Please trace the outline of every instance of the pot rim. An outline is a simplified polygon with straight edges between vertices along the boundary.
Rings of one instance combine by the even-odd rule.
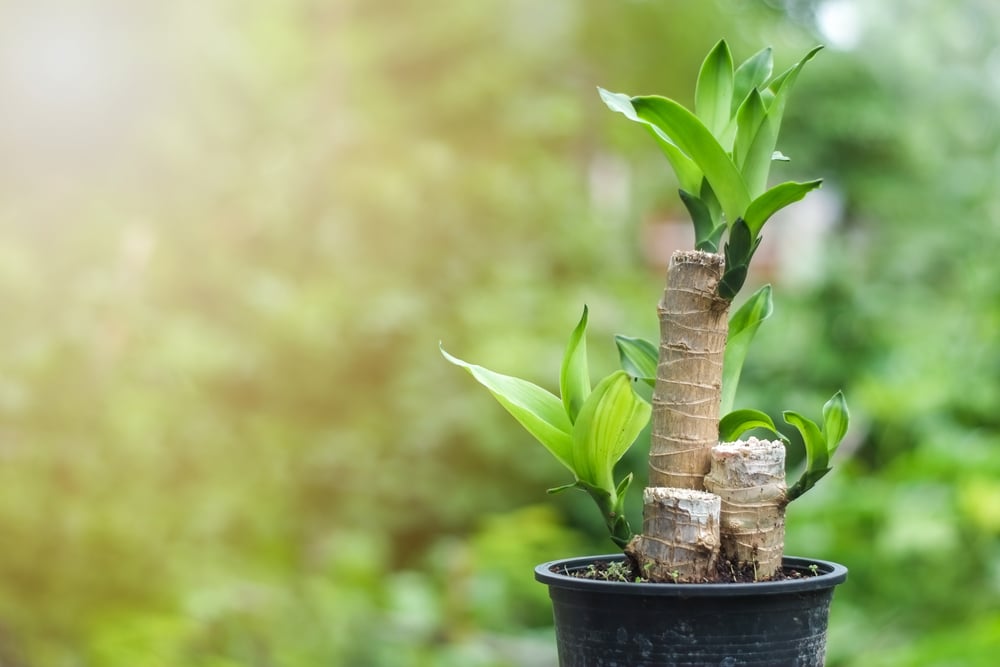
[[[806,592],[832,588],[847,580],[847,567],[834,562],[808,558],[784,556],[782,567],[811,573],[809,568],[814,565],[818,568],[819,574],[798,579],[749,583],[707,583],[703,584],[643,583],[614,582],[576,577],[563,573],[567,571],[579,571],[596,562],[621,561],[625,559],[624,553],[560,559],[540,564],[534,568],[535,580],[555,588],[592,592],[600,591],[621,595],[667,597],[734,597],[756,595],[771,595]]]

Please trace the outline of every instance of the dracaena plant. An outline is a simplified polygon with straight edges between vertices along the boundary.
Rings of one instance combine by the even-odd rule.
[[[788,159],[775,148],[788,95],[804,65],[820,50],[814,48],[792,67],[773,78],[771,49],[762,50],[735,68],[727,42],[721,40],[707,56],[699,72],[693,113],[672,99],[656,96],[632,97],[599,89],[607,106],[648,128],[673,167],[680,185],[680,199],[691,215],[696,237],[695,250],[675,252],[668,267],[666,286],[657,310],[660,322],[660,345],[635,337],[616,336],[622,368],[591,387],[586,358],[587,308],[569,340],[560,372],[560,397],[532,383],[462,361],[441,349],[447,360],[468,370],[535,437],[573,474],[573,481],[550,491],[579,488],[595,499],[613,539],[646,577],[659,581],[711,581],[715,562],[721,553],[741,564],[751,563],[754,574],[769,579],[781,567],[785,506],[813,486],[830,468],[830,460],[848,429],[849,413],[840,391],[824,405],[821,425],[794,411],[785,411],[784,421],[799,431],[806,448],[806,468],[792,488],[785,487],[784,436],[764,411],[734,408],[738,380],[754,334],[773,311],[771,286],[761,287],[730,316],[730,304],[743,285],[764,224],[776,212],[820,186],[821,180],[767,185],[772,161]],[[643,533],[634,535],[622,510],[631,474],[615,483],[612,469],[650,419],[649,486],[645,489]],[[774,441],[738,440],[751,429],[763,429],[778,438]],[[644,383],[653,388],[649,405],[635,390]]]

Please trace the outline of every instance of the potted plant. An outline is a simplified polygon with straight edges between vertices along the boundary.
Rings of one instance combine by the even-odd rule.
[[[833,562],[784,556],[785,507],[828,473],[830,458],[847,431],[849,416],[843,394],[838,391],[823,407],[820,423],[790,410],[783,420],[799,432],[806,448],[805,470],[790,488],[785,481],[785,437],[766,412],[735,408],[736,388],[751,339],[772,310],[772,287],[763,286],[730,315],[730,306],[744,284],[764,224],[776,212],[820,186],[821,180],[767,185],[771,163],[788,159],[775,148],[786,101],[804,65],[820,50],[816,47],[785,72],[772,76],[772,53],[768,47],[736,66],[724,39],[709,52],[698,75],[694,112],[669,98],[599,92],[606,105],[648,129],[673,167],[680,186],[679,195],[695,227],[695,247],[672,255],[659,308],[660,344],[625,336],[615,337],[623,367],[592,385],[586,355],[587,308],[570,336],[560,370],[558,396],[526,380],[497,373],[442,352],[449,361],[466,369],[573,475],[573,481],[549,492],[580,489],[594,500],[620,553],[544,563],[535,569],[536,578],[550,587],[561,666],[592,665],[823,665],[827,618],[834,587],[846,579],[847,569]],[[645,491],[642,530],[635,534],[623,510],[632,473],[616,482],[613,469],[651,418],[649,481]],[[759,428],[775,439],[740,438]]]

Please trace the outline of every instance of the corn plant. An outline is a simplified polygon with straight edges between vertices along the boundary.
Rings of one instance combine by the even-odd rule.
[[[789,490],[785,485],[784,445],[789,442],[766,413],[750,408],[734,409],[740,375],[754,334],[773,311],[771,286],[761,287],[729,317],[731,303],[744,284],[765,223],[778,211],[819,187],[822,181],[786,182],[768,188],[771,162],[788,160],[775,147],[787,99],[802,68],[819,50],[819,46],[786,71],[774,77],[771,50],[765,48],[735,68],[727,42],[721,40],[710,52],[699,72],[693,113],[672,99],[658,96],[630,96],[598,89],[606,105],[648,129],[673,167],[680,185],[679,195],[695,226],[696,249],[674,253],[668,268],[666,289],[658,308],[661,336],[659,346],[640,338],[616,336],[622,368],[591,386],[586,351],[587,308],[571,335],[560,367],[560,397],[526,380],[503,375],[440,351],[449,361],[467,370],[574,476],[572,481],[549,492],[578,488],[588,493],[598,505],[613,540],[653,580],[679,582],[711,577],[720,542],[719,525],[746,526],[768,536],[757,542],[730,534],[749,559],[767,550],[766,579],[781,565],[785,505],[809,489],[829,471],[829,461],[846,433],[850,414],[840,391],[823,407],[823,426],[794,411],[784,412],[785,422],[798,430],[806,446],[806,465],[801,477]],[[612,469],[652,418],[648,488],[644,491],[644,533],[634,535],[622,509],[632,474],[615,483]],[[736,487],[747,471],[727,468],[732,463],[743,465],[754,457],[766,458],[769,471],[763,486]],[[751,429],[764,429],[779,438],[775,441],[737,440]],[[747,452],[733,450],[749,444]],[[749,492],[754,501],[741,500]]]

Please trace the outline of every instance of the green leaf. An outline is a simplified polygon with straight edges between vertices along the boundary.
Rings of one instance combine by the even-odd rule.
[[[751,196],[755,197],[765,191],[769,172],[779,134],[786,102],[792,88],[802,68],[823,47],[816,47],[804,56],[800,61],[770,82],[767,89],[761,91],[761,98],[766,108],[766,118],[760,125],[756,134],[753,138],[749,149],[743,156],[742,173]]]
[[[651,343],[643,339],[630,337],[622,335],[616,335],[615,340],[619,353],[620,361],[622,368],[627,374],[652,386],[654,385],[658,361],[658,349]]]
[[[638,116],[657,127],[700,168],[719,201],[726,216],[731,221],[742,215],[750,201],[750,196],[740,173],[723,147],[697,117],[677,102],[661,96],[632,97],[632,106]],[[689,192],[694,190],[685,187]]]
[[[467,370],[479,383],[486,387],[501,405],[562,464],[575,473],[573,459],[572,424],[560,399],[541,387],[522,379],[497,373],[486,368],[468,363],[449,354],[442,346],[441,353],[448,361]]]
[[[764,117],[757,126],[756,132],[749,136],[743,138],[740,155],[741,161],[740,168],[751,197],[756,197],[763,193],[766,189],[774,152],[779,126],[771,122],[769,113],[765,111]],[[762,104],[767,105],[763,93],[761,95]]]
[[[587,353],[585,333],[588,320],[588,310],[585,306],[580,320],[571,335],[563,359],[560,372],[560,391],[564,407],[571,421],[575,421],[579,411],[591,390],[587,358]]]
[[[761,241],[760,236],[754,240],[746,223],[742,218],[737,218],[730,230],[729,241],[725,246],[724,251],[726,268],[718,287],[718,294],[725,299],[731,301],[741,289],[747,276],[750,262]]]
[[[816,47],[805,55],[800,61],[770,82],[766,91],[762,91],[762,98],[767,109],[766,119],[761,125],[748,153],[743,168],[743,174],[752,197],[756,197],[767,188],[767,179],[779,134],[787,99],[803,66],[817,54],[823,47]]]
[[[805,182],[788,182],[772,187],[754,200],[747,209],[745,219],[752,235],[758,234],[767,220],[777,211],[804,198],[807,193],[820,187],[822,183],[821,179]]]
[[[712,215],[706,203],[699,198],[681,189],[679,193],[681,199],[688,211],[694,224],[696,241],[695,248],[702,251],[714,253],[718,248],[718,239],[726,227],[722,225],[716,226],[713,220]]]
[[[772,51],[770,47],[766,47],[749,58],[737,67],[734,74],[734,80],[733,93],[730,113],[735,113],[753,89],[762,87],[771,75],[773,68]]]
[[[616,493],[619,498],[624,497],[633,480],[634,474],[630,472],[618,484],[616,488]]]
[[[846,401],[842,391],[838,391],[823,407],[824,430],[829,456],[833,456],[847,432],[849,425],[849,413]]]
[[[623,371],[616,371],[606,377],[594,388],[580,412],[572,430],[573,462],[579,480],[614,495],[615,487],[612,480],[614,466],[630,447],[649,420],[651,412],[650,406],[639,398],[632,388],[629,376]]]
[[[787,443],[787,438],[778,431],[770,416],[761,411],[752,409],[741,409],[726,414],[720,421],[719,432],[719,442],[732,442],[740,438],[744,433],[755,428],[761,428],[766,429],[781,440]]]
[[[743,364],[747,356],[749,346],[761,323],[773,313],[772,289],[770,285],[764,285],[755,292],[730,318],[728,326],[728,335],[724,355],[721,405],[720,410],[721,414],[726,414],[732,411]]]
[[[768,89],[773,93],[773,98],[768,105],[769,118],[779,126],[781,122],[788,96],[805,64],[811,60],[824,47],[820,45],[813,48],[797,63],[771,81],[768,85]]]
[[[756,138],[761,125],[766,117],[766,110],[758,89],[754,88],[750,92],[746,99],[737,111],[737,129],[733,151],[734,162],[744,175],[744,179],[747,180],[747,157]]]
[[[673,169],[682,188],[691,191],[696,191],[700,186],[703,176],[702,172],[698,165],[675,144],[667,134],[653,124],[644,119],[639,117],[634,108],[630,96],[619,93],[613,93],[602,88],[597,88],[602,99],[611,110],[621,113],[628,119],[646,126],[651,133]]]
[[[816,423],[794,411],[787,411],[783,413],[785,422],[796,427],[802,436],[806,453],[806,472],[821,470],[828,468],[829,457],[825,437]]]
[[[725,40],[720,40],[709,53],[702,64],[697,81],[695,96],[695,108],[696,114],[715,137],[720,139],[730,120],[730,109],[733,95],[734,77],[732,54]]]

